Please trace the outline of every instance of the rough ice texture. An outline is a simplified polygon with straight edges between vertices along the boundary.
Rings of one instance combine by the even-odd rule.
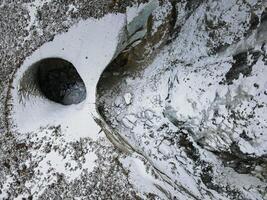
[[[267,100],[266,85],[267,66],[266,59],[266,37],[262,40],[256,37],[265,25],[264,20],[252,29],[251,24],[251,13],[257,13],[260,19],[265,17],[266,5],[259,1],[242,3],[232,0],[228,1],[210,1],[206,3],[196,2],[175,4],[177,13],[176,27],[178,31],[170,44],[166,46],[138,77],[125,72],[128,76],[122,76],[122,80],[114,86],[117,91],[111,90],[102,96],[102,104],[105,117],[109,122],[130,144],[138,153],[148,160],[150,172],[156,177],[145,177],[154,184],[145,183],[150,187],[139,186],[143,193],[153,191],[163,199],[266,199],[266,180],[267,138],[265,133],[267,126],[266,104]],[[127,166],[135,166],[131,178],[138,185],[146,175],[136,175],[141,166],[135,161],[126,159],[121,161]],[[127,91],[133,95],[131,104],[125,104],[122,100],[119,108],[113,105],[116,96],[123,96]],[[165,3],[162,7],[164,13],[169,3]],[[165,190],[158,191],[162,186]],[[168,20],[167,16],[161,20]],[[155,28],[159,26],[157,21]],[[243,57],[239,53],[245,53]],[[157,182],[160,180],[166,184]],[[152,114],[146,115],[147,111]]]
[[[267,124],[266,105],[267,100],[266,61],[266,3],[259,1],[240,1],[236,0],[204,1],[160,1],[159,6],[148,20],[145,39],[148,43],[137,45],[128,51],[145,48],[147,53],[157,49],[157,56],[148,56],[147,61],[140,61],[142,66],[134,73],[129,69],[118,66],[118,82],[108,82],[109,89],[104,90],[97,99],[100,112],[114,132],[118,133],[132,149],[130,154],[122,153],[107,138],[103,132],[96,134],[101,128],[86,122],[92,118],[89,112],[93,109],[87,102],[82,106],[74,106],[60,113],[47,113],[47,117],[38,119],[33,115],[34,122],[25,128],[25,123],[19,123],[27,113],[33,112],[27,105],[25,114],[17,115],[21,108],[15,91],[12,95],[15,108],[9,119],[17,124],[17,131],[9,132],[0,136],[0,197],[18,199],[32,197],[42,199],[70,198],[85,199],[197,199],[238,199],[267,199],[266,166],[267,137],[265,133]],[[94,30],[101,25],[109,30],[113,28],[112,22],[117,16],[109,15],[97,21],[93,20],[84,21],[71,28],[66,35],[71,36],[73,31],[84,30],[83,25],[89,25]],[[116,38],[109,34],[102,33],[99,35],[114,44],[109,47],[95,43],[94,48],[111,53],[115,50]],[[26,104],[42,109],[40,105],[49,106],[53,111],[60,108],[36,97],[36,101],[26,100]],[[108,62],[100,54],[92,59],[94,64]],[[172,25],[171,33],[165,33],[158,41],[157,33],[167,29],[168,24]],[[146,4],[141,4],[140,10],[136,5],[129,16],[135,17]],[[79,6],[72,5],[67,12],[81,13]],[[32,63],[32,53],[20,70]],[[86,77],[86,69],[81,66],[80,71],[82,77]],[[89,84],[89,78],[84,78],[88,87],[94,87]],[[39,27],[38,35],[46,29]],[[69,59],[74,55],[61,54]],[[49,55],[45,48],[41,47],[41,51]],[[17,81],[12,79],[16,91]],[[16,74],[18,80],[21,75],[19,70]],[[37,24],[31,17],[30,24]],[[63,37],[59,34],[54,42]],[[83,63],[76,62],[77,67]],[[114,35],[120,34],[115,31]],[[39,127],[44,124],[48,126]]]

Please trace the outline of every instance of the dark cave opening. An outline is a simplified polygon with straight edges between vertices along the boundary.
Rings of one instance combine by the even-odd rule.
[[[58,103],[63,105],[67,105],[78,104],[85,100],[87,92],[85,85],[81,77],[76,69],[73,64],[66,60],[59,58],[46,58],[36,63],[38,70],[36,79],[37,78],[40,90],[43,95],[50,100]]]

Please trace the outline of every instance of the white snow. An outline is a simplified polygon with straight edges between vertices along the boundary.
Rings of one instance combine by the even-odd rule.
[[[45,44],[38,49],[30,56],[26,59],[20,68],[13,83],[14,89],[12,92],[14,109],[13,114],[15,124],[20,133],[30,132],[36,130],[41,127],[56,125],[60,124],[65,131],[66,136],[69,140],[78,139],[81,137],[89,136],[95,139],[100,129],[93,119],[91,115],[95,114],[95,94],[97,82],[103,70],[113,57],[117,46],[119,33],[124,24],[124,15],[120,14],[110,14],[99,20],[93,19],[82,21],[73,27],[66,33],[56,36],[54,40]],[[48,57],[59,57],[70,61],[76,68],[85,83],[87,91],[87,97],[85,101],[77,105],[65,106],[52,102],[42,97],[36,96],[30,96],[29,99],[25,99],[25,104],[19,103],[19,82],[25,71],[33,64],[38,61]]]
[[[128,105],[131,104],[132,100],[132,96],[131,93],[126,93],[124,96],[125,103]]]

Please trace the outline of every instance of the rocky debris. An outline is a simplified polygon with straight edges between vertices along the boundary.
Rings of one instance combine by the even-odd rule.
[[[132,189],[127,177],[128,172],[124,170],[120,164],[119,159],[125,156],[111,145],[106,138],[102,137],[97,141],[93,141],[89,138],[83,138],[78,141],[68,142],[64,140],[64,133],[59,125],[58,127],[49,127],[40,129],[38,133],[29,133],[25,138],[20,140],[16,146],[5,150],[5,152],[1,152],[1,157],[8,153],[10,158],[4,159],[1,168],[1,173],[13,173],[15,177],[14,181],[10,180],[9,184],[5,185],[1,190],[3,199],[25,198],[42,199],[54,199],[60,196],[65,199],[70,198],[87,198],[94,199],[100,196],[104,198],[123,199],[134,199],[138,198],[138,194]],[[95,159],[95,166],[87,166],[91,159]],[[50,159],[51,156],[57,157],[57,160]],[[0,180],[5,182],[5,179]]]

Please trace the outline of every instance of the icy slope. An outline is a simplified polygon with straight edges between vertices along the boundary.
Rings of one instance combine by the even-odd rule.
[[[124,74],[119,81],[104,94],[100,98],[99,106],[106,119],[114,129],[120,133],[140,155],[147,159],[147,167],[156,180],[164,180],[167,185],[162,186],[156,181],[151,181],[151,187],[136,186],[144,192],[148,192],[156,188],[163,187],[164,199],[266,199],[266,176],[267,142],[266,131],[267,125],[266,104],[267,100],[266,81],[267,71],[266,64],[266,3],[253,1],[243,3],[231,0],[225,1],[192,2],[190,11],[190,3],[176,3],[177,20],[176,25],[177,30],[171,41],[141,73],[133,75],[127,68],[130,62],[124,66],[124,70],[118,71]],[[137,184],[144,181],[136,173],[139,164],[132,160],[122,158],[122,162],[127,167],[132,166],[134,172],[131,179]],[[254,18],[259,19],[256,23]]]

